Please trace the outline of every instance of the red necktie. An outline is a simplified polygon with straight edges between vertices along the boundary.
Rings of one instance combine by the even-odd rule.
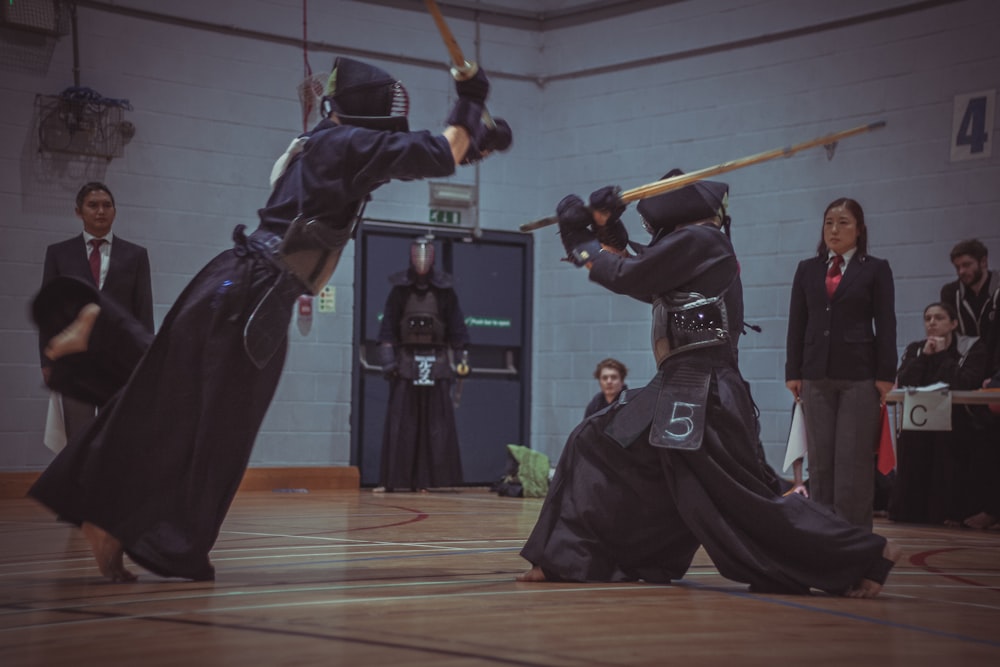
[[[91,271],[95,283],[100,289],[101,259],[100,247],[107,241],[104,239],[95,239],[88,241],[92,248],[89,256],[89,260]]]
[[[826,276],[826,287],[828,295],[831,299],[841,280],[842,274],[840,268],[843,262],[843,257],[840,255],[835,255]]]

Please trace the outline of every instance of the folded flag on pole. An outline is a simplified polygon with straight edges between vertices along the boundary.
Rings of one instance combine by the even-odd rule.
[[[801,402],[795,401],[793,409],[793,413],[783,468],[786,473],[794,461],[801,458],[805,458],[807,449],[807,440],[803,412]]]

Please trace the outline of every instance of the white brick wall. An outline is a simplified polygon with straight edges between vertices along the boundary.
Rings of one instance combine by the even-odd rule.
[[[674,165],[692,170],[884,118],[888,128],[843,141],[831,162],[820,149],[729,174],[735,243],[743,266],[748,320],[765,328],[743,339],[742,364],[762,411],[763,434],[771,463],[780,464],[790,401],[783,384],[785,313],[795,263],[814,252],[825,203],[842,194],[861,200],[870,224],[872,253],[890,259],[896,276],[899,346],[922,335],[919,312],[951,275],[947,252],[958,239],[977,235],[990,246],[1000,267],[1000,156],[954,164],[948,160],[954,95],[1000,87],[1000,5],[990,0],[961,0],[910,13],[911,1],[690,0],[597,23],[540,32],[484,24],[478,28],[468,21],[450,21],[459,43],[493,74],[492,111],[509,119],[515,130],[515,149],[480,166],[482,225],[507,230],[551,212],[560,197],[615,182],[627,188],[654,180]],[[272,161],[300,128],[295,87],[302,74],[300,2],[259,0],[219,2],[123,0],[105,10],[79,8],[81,84],[132,102],[137,134],[121,158],[110,161],[40,160],[33,151],[33,95],[55,94],[73,82],[71,37],[60,38],[40,65],[10,55],[26,52],[23,43],[0,31],[0,202],[5,243],[0,246],[0,470],[38,469],[51,458],[40,442],[45,403],[26,304],[38,286],[45,246],[79,231],[71,200],[82,181],[107,181],[120,203],[115,232],[150,249],[157,323],[194,272],[227,245],[235,224],[254,224]],[[654,371],[648,348],[648,307],[606,293],[565,263],[553,227],[536,232],[532,446],[555,457],[596,387],[592,367],[602,356],[617,356],[630,367],[629,385],[643,385]],[[307,337],[292,328],[289,362],[254,452],[253,465],[337,465],[348,464],[354,249],[350,245],[336,273],[337,313],[316,315]],[[314,72],[328,69],[336,51],[384,54],[366,57],[404,79],[412,97],[411,127],[439,129],[453,98],[444,51],[428,15],[356,2],[333,1],[309,4],[309,38],[329,47],[309,54]],[[424,219],[426,185],[393,184],[378,191],[368,213],[377,218]],[[824,24],[895,8],[895,15],[824,30]],[[646,239],[631,209],[625,217],[634,239]],[[454,180],[473,183],[475,170],[463,169]]]
[[[549,210],[568,191],[585,197],[594,188],[613,182],[627,188],[654,180],[675,165],[690,171],[884,118],[886,129],[842,141],[830,162],[821,148],[719,177],[730,183],[734,242],[741,258],[748,320],[765,328],[742,339],[741,365],[762,411],[763,438],[770,462],[781,466],[792,401],[784,385],[784,344],[790,283],[797,262],[813,254],[820,235],[820,217],[827,203],[840,196],[853,196],[865,206],[872,254],[890,259],[896,278],[899,348],[923,335],[920,313],[952,274],[947,252],[959,239],[978,236],[994,251],[994,267],[1000,266],[1000,158],[949,163],[953,96],[1000,85],[1000,5],[989,2],[957,2],[906,14],[907,2],[718,2],[679,3],[606,22],[546,33],[546,61],[551,79],[543,91],[545,152],[558,160],[559,169],[548,169]],[[655,371],[648,354],[648,310],[623,304],[621,296],[596,296],[583,276],[566,284],[567,265],[554,262],[561,250],[554,234],[538,232],[536,255],[539,291],[535,312],[536,340],[534,446],[552,455],[561,451],[566,431],[597,386],[591,376],[594,362],[609,354],[627,361],[632,386],[642,385]],[[901,11],[896,16],[831,30],[818,29],[822,24],[893,8]],[[578,333],[565,333],[566,310],[580,323],[605,318],[592,330],[589,351]],[[797,36],[740,48],[725,48],[725,44],[802,29]],[[568,297],[583,304],[584,313],[545,304]],[[634,238],[645,239],[632,208],[624,217]],[[560,79],[565,74],[617,64],[606,72]],[[669,55],[701,48],[709,53],[670,60]],[[635,67],[628,62],[658,58],[664,62]],[[570,391],[569,402],[551,396]]]

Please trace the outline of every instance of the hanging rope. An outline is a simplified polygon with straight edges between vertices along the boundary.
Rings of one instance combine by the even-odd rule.
[[[303,51],[304,73],[304,78],[309,78],[312,74],[311,67],[308,58],[308,43],[307,28],[308,24],[307,15],[307,0],[303,0]]]
[[[308,131],[312,115],[317,109],[324,90],[314,79],[308,56],[308,15],[307,0],[302,1],[302,14],[303,36],[302,41],[304,76],[303,80],[299,85],[298,89],[302,110],[302,132]]]

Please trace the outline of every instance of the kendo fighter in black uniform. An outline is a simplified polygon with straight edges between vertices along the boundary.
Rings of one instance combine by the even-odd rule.
[[[81,295],[78,288],[53,285],[35,300],[38,328],[55,336],[48,354],[73,369],[60,375],[70,385],[58,388],[72,394],[78,387],[111,394],[124,379],[128,381],[107,403],[93,429],[61,451],[28,493],[66,520],[81,526],[103,575],[117,582],[136,578],[123,566],[123,551],[144,568],[159,575],[199,580],[215,578],[209,554],[249,460],[252,446],[279,379],[287,349],[287,332],[295,299],[302,293],[316,293],[328,281],[372,191],[392,180],[449,176],[459,163],[474,161],[510,143],[509,126],[485,122],[484,105],[490,85],[484,73],[456,83],[458,98],[442,133],[408,131],[408,95],[401,83],[377,67],[347,58],[336,58],[323,101],[324,119],[292,143],[272,172],[273,191],[259,214],[259,227],[248,236],[241,224],[234,232],[235,246],[210,261],[181,294],[154,339],[127,339],[128,322],[98,295]]]
[[[589,279],[611,290],[652,304],[652,344],[659,371],[645,389],[624,392],[614,406],[584,421],[570,434],[536,525],[521,553],[533,566],[517,578],[522,581],[644,581],[665,583],[684,576],[698,547],[703,546],[723,577],[748,584],[759,592],[806,593],[813,588],[854,597],[875,597],[899,555],[899,548],[882,537],[848,523],[825,508],[799,495],[780,496],[775,473],[764,460],[754,402],[738,367],[737,344],[743,328],[743,297],[739,265],[729,238],[728,185],[705,181],[643,200],[636,206],[653,238],[647,247],[632,245],[635,257],[626,253],[627,233],[619,217],[625,208],[615,187],[603,188],[592,194],[589,208],[575,194],[562,199],[557,208],[561,237],[569,257],[578,266],[589,266]]]
[[[431,488],[459,485],[462,481],[462,468],[452,395],[455,378],[468,375],[468,332],[453,284],[452,276],[434,266],[434,242],[421,236],[410,247],[410,268],[390,276],[391,290],[387,298],[378,337],[378,358],[390,387],[383,438],[378,492],[401,490],[426,491]],[[452,354],[457,362],[452,368]]]

